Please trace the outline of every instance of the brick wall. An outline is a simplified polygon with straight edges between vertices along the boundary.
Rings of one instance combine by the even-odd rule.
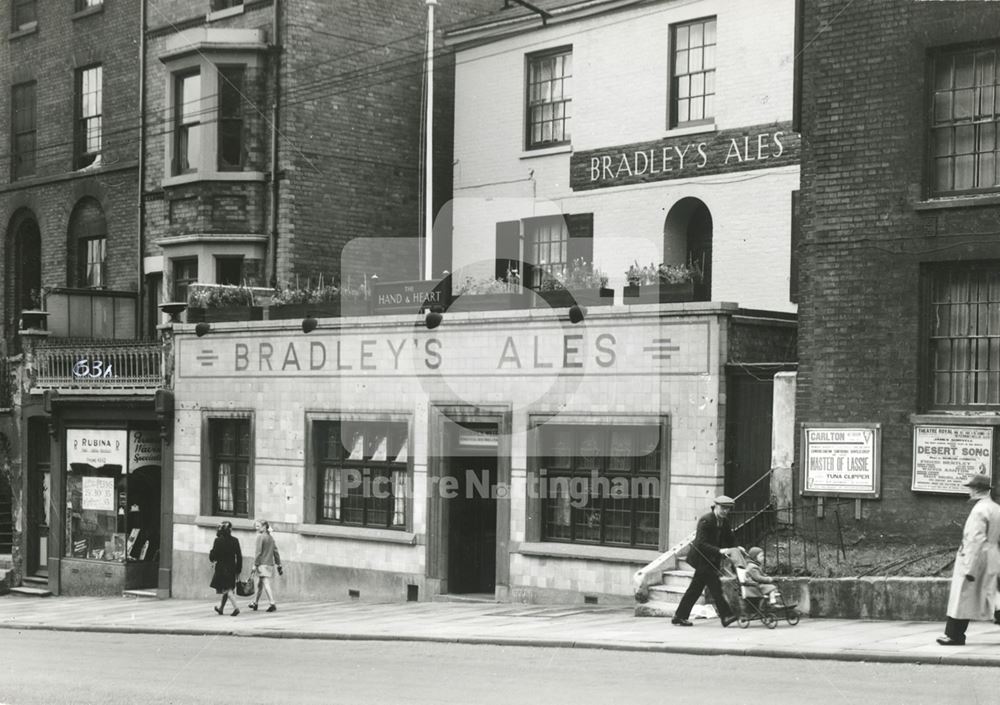
[[[926,191],[925,158],[928,146],[927,54],[932,48],[1000,38],[1000,7],[993,3],[953,3],[882,0],[848,5],[830,0],[806,0],[804,19],[803,89],[802,244],[800,249],[799,366],[796,420],[818,422],[877,422],[882,424],[882,500],[865,502],[860,530],[894,539],[931,538],[957,540],[959,531],[950,522],[963,519],[967,510],[961,496],[919,495],[911,492],[912,430],[910,415],[919,412],[919,266],[928,261],[996,258],[1000,253],[994,234],[1000,210],[995,206],[916,209]]]

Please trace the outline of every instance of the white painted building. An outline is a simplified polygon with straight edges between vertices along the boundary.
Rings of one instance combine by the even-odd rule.
[[[620,290],[630,264],[698,262],[706,267],[706,282],[697,299],[737,302],[744,307],[794,312],[790,296],[792,193],[799,185],[799,136],[793,132],[794,0],[763,0],[751,3],[679,0],[651,1],[536,2],[551,15],[546,18],[525,8],[508,9],[493,18],[449,31],[445,39],[456,51],[453,248],[454,270],[502,273],[506,261],[558,271],[580,256],[608,274],[611,286]],[[576,218],[545,219],[562,213]]]

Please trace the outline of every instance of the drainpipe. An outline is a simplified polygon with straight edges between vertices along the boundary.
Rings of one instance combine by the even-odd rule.
[[[279,35],[280,0],[273,0],[273,16],[271,58],[273,66],[273,94],[271,116],[271,140],[270,201],[270,228],[268,250],[270,257],[270,270],[269,282],[272,287],[277,287],[277,276],[278,258],[277,254],[279,190],[278,173],[278,144],[280,95],[280,62],[281,46]]]
[[[140,5],[139,70],[138,96],[139,114],[137,218],[137,270],[136,331],[137,337],[141,335],[143,318],[144,264],[144,223],[145,219],[144,196],[146,133],[145,129],[146,103],[145,85],[146,79],[146,24],[147,0],[141,0]],[[151,327],[155,321],[150,321]]]

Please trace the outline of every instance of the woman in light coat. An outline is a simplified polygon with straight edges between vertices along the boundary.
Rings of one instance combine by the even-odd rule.
[[[964,526],[962,543],[955,560],[947,611],[947,619],[944,636],[937,639],[937,643],[948,646],[965,645],[966,631],[970,620],[992,620],[997,590],[997,580],[1000,573],[1000,506],[990,498],[991,481],[987,475],[975,475],[963,484],[969,488],[970,501],[975,503]]]
[[[280,556],[272,535],[269,523],[263,520],[256,520],[255,527],[257,534],[255,548],[255,555],[254,568],[258,576],[258,588],[254,601],[247,606],[251,609],[256,611],[262,594],[266,594],[269,604],[267,612],[277,611],[271,582],[276,570],[278,575],[282,575],[282,569]]]

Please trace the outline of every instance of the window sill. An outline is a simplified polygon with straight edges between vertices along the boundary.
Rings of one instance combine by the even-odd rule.
[[[235,6],[210,12],[206,16],[206,22],[212,22],[235,16],[244,14],[244,4],[240,4]]]
[[[103,13],[104,9],[103,2],[101,4],[83,9],[71,15],[71,20],[74,21],[98,14]]]
[[[910,423],[916,425],[960,425],[983,426],[1000,426],[1000,412],[990,412],[962,411],[960,412],[944,412],[913,414],[909,416]]]
[[[972,207],[983,206],[993,206],[1000,205],[1000,194],[981,194],[977,195],[970,195],[935,198],[915,202],[913,205],[914,210],[919,211]]]
[[[552,147],[527,150],[523,151],[520,158],[525,159],[562,154],[571,153],[573,149],[571,144],[565,144]]]
[[[255,520],[247,518],[223,516],[208,516],[198,515],[194,521],[195,525],[206,528],[218,528],[219,524],[224,521],[230,521],[234,530],[248,530],[253,531],[255,527]]]
[[[684,127],[671,128],[666,131],[665,137],[668,138],[698,134],[711,133],[717,132],[717,125],[713,122],[703,124]]]
[[[9,40],[13,41],[14,40],[37,33],[38,29],[38,23],[35,21],[24,25],[9,34]]]
[[[658,557],[661,552],[650,549],[618,548],[613,547],[550,542],[525,542],[513,548],[512,552],[523,555],[543,557],[588,560],[595,560],[607,562],[646,565]]]
[[[267,179],[265,172],[255,171],[217,171],[215,172],[197,172],[165,177],[161,183],[162,187],[166,188],[202,182],[263,182]]]
[[[363,541],[409,545],[417,545],[416,534],[411,532],[361,527],[312,524],[298,524],[294,530],[301,535],[326,538],[343,538]]]

